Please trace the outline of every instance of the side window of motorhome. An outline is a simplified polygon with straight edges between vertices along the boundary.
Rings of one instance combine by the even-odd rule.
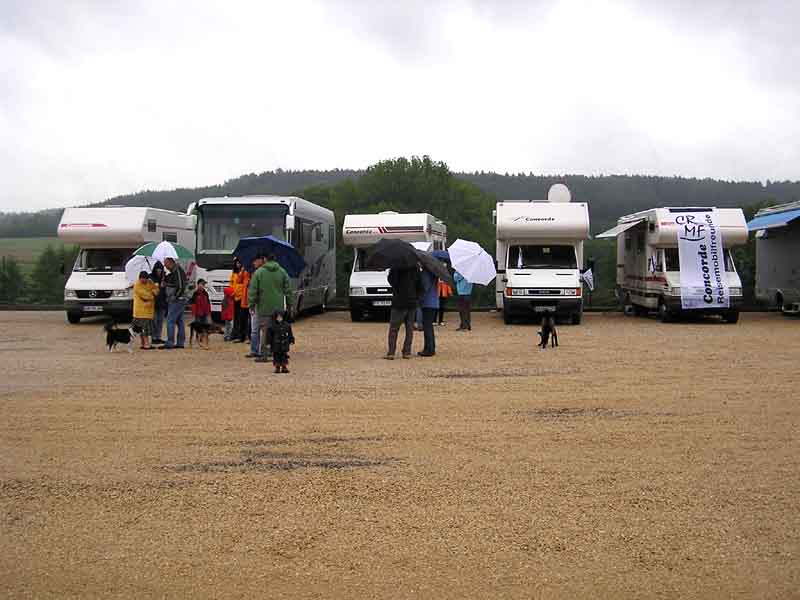
[[[678,248],[666,248],[664,251],[664,255],[667,271],[680,271],[680,265]],[[724,254],[725,270],[728,272],[735,272],[735,266],[729,249],[725,249]]]
[[[508,262],[508,268],[529,269],[577,268],[577,261],[574,247],[566,245],[517,245],[509,247]]]
[[[630,233],[626,233],[625,236],[625,249],[626,251],[630,251],[632,247],[632,234]]]
[[[642,230],[642,232],[637,232],[637,253],[643,253],[645,249],[645,234]]]
[[[106,271],[124,271],[125,264],[136,249],[105,248],[99,249],[88,248],[90,249],[82,249],[78,255],[74,267],[75,271],[93,272]]]
[[[147,228],[148,232],[152,233],[157,231],[157,223],[155,219],[148,219],[147,224]]]
[[[328,250],[334,250],[336,243],[335,231],[337,231],[333,225],[329,225],[328,232]]]
[[[174,243],[178,242],[177,236],[177,232],[163,232],[162,235],[162,240]]]

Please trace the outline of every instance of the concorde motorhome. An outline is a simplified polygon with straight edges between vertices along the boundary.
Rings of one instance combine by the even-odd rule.
[[[290,301],[290,307],[297,312],[311,309],[324,310],[329,300],[336,296],[336,242],[335,219],[332,211],[298,197],[252,195],[236,197],[204,198],[188,206],[187,213],[197,216],[197,231],[195,255],[197,262],[197,276],[206,279],[213,312],[218,318],[224,294],[224,288],[228,286],[233,262],[232,252],[242,237],[271,235],[291,243],[304,259],[307,265],[299,277],[292,280],[293,297]]]
[[[391,305],[392,291],[387,279],[387,271],[375,271],[367,269],[365,265],[366,248],[383,238],[401,239],[410,242],[430,242],[432,249],[444,249],[446,244],[446,225],[430,214],[404,214],[389,211],[376,214],[345,215],[343,229],[343,244],[354,248],[354,258],[349,287],[349,304],[352,321],[359,321],[368,313],[386,313]]]
[[[511,323],[515,317],[553,312],[560,316],[569,317],[573,325],[581,322],[583,309],[581,271],[583,260],[583,241],[589,237],[589,216],[587,203],[572,203],[569,191],[563,184],[555,184],[549,191],[547,201],[504,201],[497,203],[494,215],[496,227],[496,256],[498,271],[496,282],[496,303],[506,323]]]
[[[78,323],[82,317],[98,314],[108,314],[124,318],[132,313],[131,284],[127,281],[124,271],[125,264],[135,250],[145,243],[167,241],[174,242],[192,249],[194,245],[193,219],[185,214],[165,210],[142,207],[100,207],[96,208],[66,208],[56,232],[63,243],[80,246],[79,254],[65,286],[64,301],[67,317],[70,323]]]
[[[755,293],[758,300],[787,314],[800,314],[800,201],[759,210],[752,221],[747,224],[750,232],[755,232],[756,242],[756,272]]]
[[[679,247],[680,216],[688,214],[700,221],[704,220],[706,214],[711,215],[721,235],[723,260],[720,264],[724,271],[724,282],[729,292],[729,307],[717,307],[710,303],[706,308],[690,309],[694,312],[722,315],[727,322],[737,323],[742,300],[742,286],[729,249],[747,242],[747,228],[742,210],[730,208],[722,209],[703,207],[673,207],[650,209],[621,217],[615,227],[599,235],[598,238],[617,238],[617,297],[625,309],[626,314],[641,314],[656,310],[662,321],[668,321],[683,312]]]

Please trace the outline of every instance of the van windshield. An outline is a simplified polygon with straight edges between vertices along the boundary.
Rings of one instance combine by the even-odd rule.
[[[679,252],[677,247],[672,248],[666,248],[664,252],[666,271],[680,272]],[[735,272],[735,268],[732,256],[729,249],[725,249],[724,252],[725,272]]]
[[[135,249],[123,248],[91,248],[89,249],[81,249],[74,264],[73,271],[80,272],[121,272],[125,270],[125,264],[132,255]]]
[[[514,269],[577,269],[577,261],[574,247],[569,245],[516,245],[509,248],[507,268]]]
[[[383,270],[379,269],[369,268],[365,266],[366,260],[366,250],[362,248],[355,250],[355,260],[354,265],[353,272],[378,272]]]

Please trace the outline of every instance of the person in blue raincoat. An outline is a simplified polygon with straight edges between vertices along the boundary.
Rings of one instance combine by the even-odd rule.
[[[471,331],[471,326],[472,284],[463,277],[457,270],[454,274],[454,280],[456,284],[457,304],[460,317],[460,325],[457,331]]]
[[[423,292],[420,302],[422,311],[423,325],[424,346],[422,351],[418,352],[418,356],[425,357],[430,357],[435,355],[435,341],[434,324],[439,308],[439,301],[438,278],[424,269],[421,273]]]

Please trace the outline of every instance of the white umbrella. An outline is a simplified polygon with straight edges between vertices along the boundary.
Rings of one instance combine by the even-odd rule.
[[[496,276],[496,271],[494,261],[490,255],[477,243],[460,239],[457,239],[448,249],[453,269],[460,273],[470,283],[485,285],[489,284]]]
[[[167,241],[161,241],[153,251],[152,256],[153,260],[161,262],[163,264],[166,258],[171,258],[177,261],[178,257],[178,253],[172,244]]]
[[[434,243],[426,241],[421,241],[419,242],[412,242],[411,245],[418,250],[426,252],[430,251]]]
[[[125,272],[128,282],[132,284],[138,280],[140,271],[147,271],[149,274],[152,270],[150,260],[147,256],[135,255],[125,264]]]

